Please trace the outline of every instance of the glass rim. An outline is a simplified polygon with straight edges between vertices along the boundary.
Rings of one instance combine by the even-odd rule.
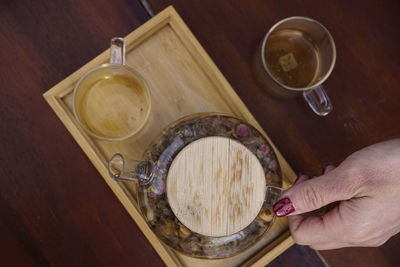
[[[147,121],[148,121],[151,109],[151,97],[149,87],[147,83],[139,73],[130,67],[124,64],[106,63],[89,70],[81,77],[74,87],[73,94],[73,113],[75,118],[79,124],[87,133],[100,140],[107,141],[122,141],[127,139],[133,136],[142,130]],[[144,87],[147,95],[148,101],[148,107],[147,112],[143,121],[136,129],[127,135],[120,137],[107,137],[101,136],[96,134],[90,130],[83,124],[78,115],[76,109],[76,97],[80,84],[84,81],[87,76],[96,71],[100,69],[109,68],[107,67],[116,68],[125,68],[144,84]]]
[[[333,70],[336,60],[336,47],[333,38],[327,28],[319,22],[311,18],[302,16],[291,16],[293,17],[288,17],[279,21],[272,26],[268,31],[263,40],[261,47],[261,59],[264,69],[272,79],[275,82],[282,87],[289,90],[296,91],[305,91],[310,90],[321,85],[330,75]],[[331,44],[332,48],[332,60],[329,68],[326,74],[316,83],[306,87],[291,87],[286,85],[279,81],[273,76],[268,67],[264,56],[266,43],[271,33],[281,24],[290,20],[294,20],[296,19],[301,20],[305,20],[316,24],[320,26],[327,34]]]

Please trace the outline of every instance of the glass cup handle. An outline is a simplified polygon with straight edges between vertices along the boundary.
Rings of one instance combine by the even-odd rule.
[[[308,104],[309,106],[314,112],[315,113],[320,116],[325,116],[329,114],[332,111],[333,107],[332,105],[329,97],[323,88],[321,84],[320,86],[317,87],[303,92],[303,96],[305,100]]]
[[[117,64],[124,65],[125,63],[125,46],[124,39],[120,37],[116,37],[111,40],[110,53],[110,63],[113,64]]]

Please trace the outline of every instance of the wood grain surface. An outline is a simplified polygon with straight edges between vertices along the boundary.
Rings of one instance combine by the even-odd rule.
[[[94,1],[49,1],[43,2],[3,0],[0,4],[0,80],[1,84],[0,105],[0,248],[2,265],[27,266],[137,265],[162,266],[162,262],[128,214],[75,142],[41,96],[44,92],[107,48],[111,37],[126,35],[149,18],[143,6],[136,0]],[[208,53],[295,170],[317,174],[322,170],[321,165],[327,162],[337,164],[352,152],[369,144],[399,136],[400,128],[400,93],[399,88],[400,36],[398,31],[400,6],[398,1],[262,1],[187,1],[149,0],[148,7],[156,13],[172,3]],[[308,109],[303,100],[281,101],[270,98],[254,81],[250,65],[254,51],[269,27],[281,19],[293,15],[309,16],[326,25],[335,40],[338,56],[335,68],[325,85],[334,105],[334,111],[326,118],[317,117]],[[395,266],[399,259],[400,239],[398,235],[380,248],[351,248],[320,252],[331,266]],[[315,252],[305,247],[294,246],[274,261],[270,266],[322,266]]]
[[[243,2],[239,0],[227,1],[193,1],[177,0],[148,0],[151,12],[157,12],[170,4],[174,6],[232,86],[283,154],[295,171],[312,174],[320,174],[325,163],[338,164],[354,151],[371,144],[400,136],[400,63],[400,34],[398,28],[400,24],[400,1],[319,1],[315,0],[299,1],[274,1],[256,0]],[[333,102],[334,110],[326,117],[322,118],[314,115],[301,98],[288,101],[276,100],[267,95],[254,79],[251,64],[254,53],[271,25],[284,18],[296,15],[311,17],[322,23],[330,32],[334,38],[337,50],[336,66],[324,86]],[[399,264],[400,236],[398,235],[379,248],[346,248],[337,250],[320,252],[330,266],[393,266]],[[295,264],[296,261],[287,261],[285,257],[294,259],[300,254],[308,253],[308,249],[295,246],[276,260],[287,265]],[[311,257],[305,256],[299,261],[307,261]]]
[[[56,1],[39,2],[25,1],[0,1],[0,81],[1,85],[0,106],[0,252],[2,266],[123,266],[134,265],[163,266],[161,260],[114,194],[104,182],[86,156],[42,97],[44,92],[109,47],[110,39],[116,36],[124,36],[150,18],[137,1],[98,1],[94,3],[86,1]]]
[[[167,187],[168,200],[172,210],[179,220],[188,228],[198,233],[209,236],[225,236],[238,232],[250,224],[259,213],[264,201],[266,190],[266,183],[264,171],[257,157],[241,143],[225,137],[208,137],[195,141],[183,149],[175,158],[168,172]]]

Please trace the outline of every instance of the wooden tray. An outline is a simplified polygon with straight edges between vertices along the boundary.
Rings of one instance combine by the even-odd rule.
[[[126,63],[140,73],[148,83],[151,91],[152,103],[152,111],[147,125],[136,138],[123,143],[113,143],[96,140],[87,135],[74,118],[72,111],[72,93],[74,85],[83,74],[94,67],[109,61],[109,50],[104,52],[44,94],[46,100],[56,113],[140,228],[165,263],[169,266],[216,266],[253,265],[262,266],[268,263],[292,245],[293,241],[289,233],[286,219],[277,219],[271,229],[254,246],[238,255],[229,258],[216,260],[208,260],[192,258],[178,253],[163,244],[159,240],[147,225],[138,208],[136,200],[136,189],[134,184],[117,182],[108,177],[107,160],[116,152],[121,152],[133,156],[140,157],[149,143],[161,130],[172,122],[184,116],[199,112],[222,112],[243,119],[253,125],[271,141],[226,80],[179,16],[173,7],[169,7],[125,37],[126,47]],[[274,145],[283,173],[284,187],[288,187],[295,178],[295,174]]]

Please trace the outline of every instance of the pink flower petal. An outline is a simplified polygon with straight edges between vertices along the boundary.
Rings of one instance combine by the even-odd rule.
[[[244,124],[240,124],[236,127],[236,131],[238,135],[243,137],[248,136],[249,132],[249,128],[245,125]]]
[[[277,169],[278,165],[276,160],[274,160],[270,162],[269,167],[271,170],[275,171]]]
[[[265,155],[269,153],[270,149],[268,146],[263,145],[261,148],[261,150],[263,153]]]

